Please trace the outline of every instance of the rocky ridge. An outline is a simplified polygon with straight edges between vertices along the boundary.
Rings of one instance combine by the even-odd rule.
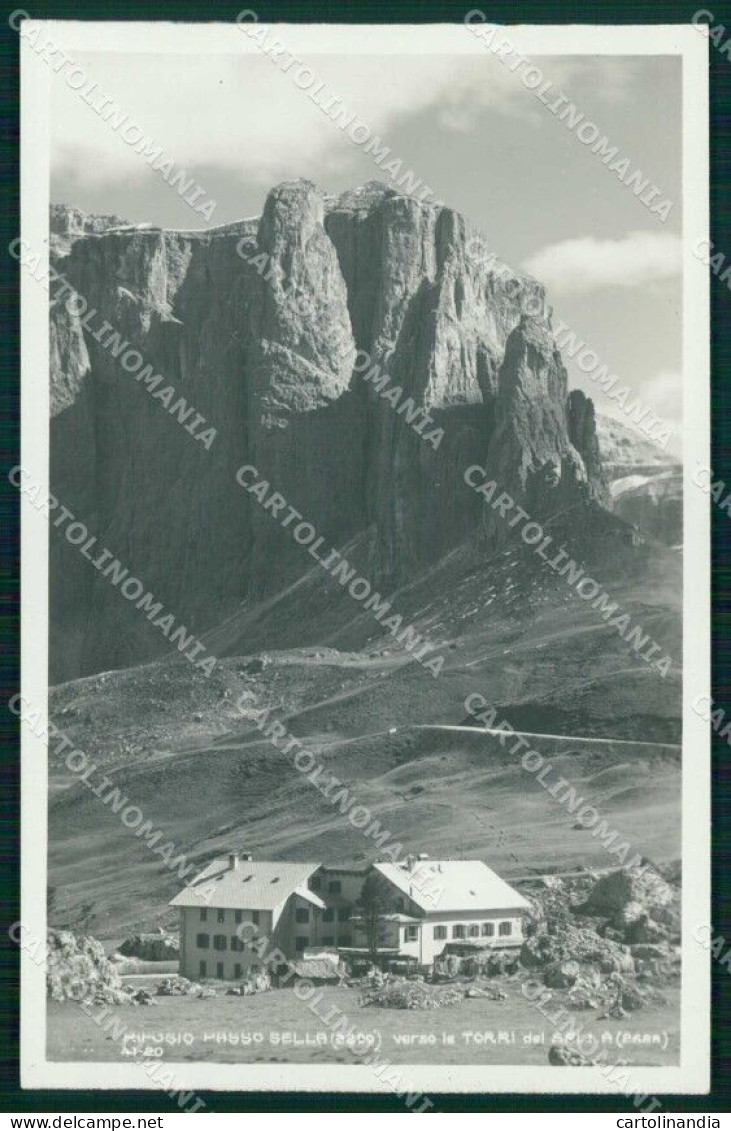
[[[616,514],[648,536],[673,547],[681,546],[683,538],[683,486],[682,463],[678,458],[635,430],[619,421],[600,415],[597,419],[597,440],[602,453],[603,466],[608,482],[612,509]]]
[[[591,516],[607,498],[591,402],[568,394],[566,372],[549,331],[550,308],[540,283],[515,273],[482,250],[473,255],[469,224],[451,209],[422,205],[375,182],[334,199],[304,180],[272,189],[260,218],[201,232],[173,232],[55,209],[56,265],[93,310],[83,321],[61,301],[51,305],[51,490],[187,629],[201,634],[246,601],[259,601],[291,584],[311,562],[283,528],[235,483],[236,468],[252,463],[333,548],[368,533],[367,573],[384,593],[469,541],[478,555],[495,548],[506,534],[499,518],[484,522],[482,501],[463,484],[463,469],[477,462],[537,518],[576,506]],[[52,681],[135,663],[161,652],[161,635],[60,537],[52,542]],[[160,396],[122,367],[110,340],[98,332],[104,320],[215,432],[210,446],[161,409]]]

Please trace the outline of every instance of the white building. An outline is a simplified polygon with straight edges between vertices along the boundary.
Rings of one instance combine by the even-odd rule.
[[[214,978],[237,981],[245,972],[262,966],[262,948],[244,944],[266,938],[268,952],[277,948],[288,957],[297,958],[313,948],[351,947],[353,942],[351,921],[366,871],[343,868],[330,868],[314,863],[253,861],[250,856],[231,853],[210,863],[171,903],[180,912],[180,972],[191,979]],[[253,925],[237,934],[237,928],[245,923]]]
[[[500,949],[520,946],[523,941],[522,922],[524,913],[530,909],[529,902],[480,860],[432,860],[423,856],[396,863],[375,863],[374,868],[383,879],[390,904],[384,925],[384,950],[397,947],[399,956],[413,957],[419,966],[431,966],[449,943],[472,945],[476,949]]]
[[[212,861],[170,904],[180,911],[180,970],[186,977],[237,980],[266,961],[261,945],[253,949],[249,941],[267,939],[267,951],[277,948],[292,960],[316,949],[366,953],[370,944],[357,911],[364,880],[371,869],[342,868],[312,863],[253,861],[250,856],[233,854]],[[413,857],[399,864],[377,863],[372,867],[380,878],[385,910],[380,918],[378,950],[387,958],[412,958],[418,966],[430,966],[449,943],[495,948],[519,946],[522,942],[522,914],[531,905],[481,861],[432,860]],[[246,922],[252,926],[237,935],[237,928]]]

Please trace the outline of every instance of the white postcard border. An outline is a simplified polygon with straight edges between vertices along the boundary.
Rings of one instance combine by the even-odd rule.
[[[689,24],[668,26],[522,26],[505,28],[518,51],[533,55],[677,55],[683,58],[684,460],[683,826],[683,975],[681,997],[681,1066],[632,1069],[632,1087],[650,1093],[702,1093],[709,1089],[710,1025],[710,971],[708,954],[692,936],[710,917],[710,743],[708,727],[690,707],[697,696],[710,693],[710,512],[708,498],[690,481],[697,464],[710,465],[710,360],[708,270],[691,252],[709,233],[708,174],[708,40]],[[21,1077],[23,1088],[155,1089],[143,1067],[134,1064],[48,1061],[46,1057],[46,1000],[44,972],[24,952],[22,960]],[[257,49],[233,24],[109,23],[42,21],[49,35],[63,50],[174,53],[248,53]],[[428,1095],[443,1092],[524,1092],[620,1094],[600,1069],[507,1066],[403,1065],[399,1065],[405,1087]],[[21,464],[47,491],[49,475],[48,296],[25,272],[21,281],[22,383]],[[366,1066],[278,1064],[217,1064],[166,1061],[189,1089],[391,1092]],[[484,49],[460,25],[388,26],[283,25],[276,26],[291,47],[308,53],[475,54]],[[21,50],[22,193],[22,236],[35,247],[48,247],[50,70],[24,43]],[[22,496],[22,693],[45,710],[48,694],[48,526],[41,514]],[[25,726],[22,733],[22,922],[34,937],[45,937],[47,854],[47,750]]]

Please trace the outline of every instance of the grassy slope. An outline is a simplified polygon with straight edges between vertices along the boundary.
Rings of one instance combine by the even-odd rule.
[[[546,1064],[554,1028],[521,993],[520,984],[504,980],[510,997],[504,1001],[471,999],[433,1011],[412,1011],[359,1007],[357,990],[324,986],[317,1010],[324,1017],[332,1005],[344,1014],[358,1033],[379,1043],[380,1059],[396,1064]],[[358,1063],[359,1058],[343,1045],[289,988],[246,997],[186,998],[159,998],[157,1009],[116,1008],[112,1013],[136,1034],[193,1033],[193,1045],[163,1045],[164,1063],[203,1061],[236,1064],[250,1062]],[[679,1050],[678,995],[674,987],[663,991],[669,1002],[621,1020],[578,1017],[595,1038],[620,1033],[645,1034],[650,1038],[667,1032],[667,1049],[652,1044],[623,1044],[621,1056],[630,1063],[649,1065],[678,1064]],[[48,1002],[48,1057],[52,1060],[124,1061],[120,1042],[111,1039],[73,1003]],[[206,1034],[249,1034],[261,1033],[261,1043],[233,1044],[203,1039]],[[564,993],[556,991],[548,1013],[563,1004]],[[312,1044],[295,1046],[291,1038],[295,1033],[302,1043],[308,1033]],[[290,1034],[288,1044],[272,1038],[272,1034]],[[444,1042],[444,1033],[454,1037],[454,1044]],[[533,1042],[524,1043],[524,1035],[533,1033]],[[319,1032],[324,1039],[321,1045],[314,1044]],[[408,1035],[414,1043],[402,1043]],[[239,1085],[246,1088],[244,1076]]]

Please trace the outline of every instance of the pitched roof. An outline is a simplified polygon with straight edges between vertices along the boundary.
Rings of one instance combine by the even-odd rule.
[[[325,909],[327,905],[325,903],[318,895],[310,890],[303,884],[295,888],[295,894],[319,909]]]
[[[379,872],[427,913],[440,913],[452,911],[483,911],[530,908],[529,902],[480,860],[416,860],[410,871],[405,863],[376,862],[375,867]]]
[[[389,922],[396,922],[402,924],[414,924],[421,925],[422,919],[411,916],[401,913],[389,913],[378,916],[379,920]],[[352,916],[349,921],[358,924],[365,922],[363,916]]]
[[[179,906],[267,910],[273,910],[299,888],[304,888],[309,877],[320,865],[316,863],[270,862],[240,860],[236,868],[231,868],[228,857],[214,859],[197,877],[194,881],[171,900],[170,906]]]

